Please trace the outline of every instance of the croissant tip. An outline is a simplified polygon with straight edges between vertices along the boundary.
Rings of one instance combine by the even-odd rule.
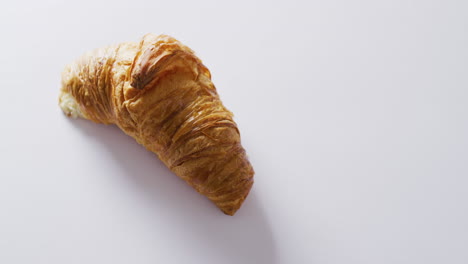
[[[236,213],[239,208],[224,208],[222,209],[221,209],[223,213],[227,215],[232,216]]]
[[[217,204],[218,206],[224,214],[232,216],[238,211],[244,202],[248,195],[250,191],[250,189],[252,185],[251,184],[246,195],[245,193],[245,196],[234,202],[227,205],[224,204],[222,207],[220,204]]]
[[[81,111],[79,105],[74,97],[67,91],[63,89],[60,91],[59,100],[59,106],[62,110],[65,115],[72,118],[84,117],[84,115]]]

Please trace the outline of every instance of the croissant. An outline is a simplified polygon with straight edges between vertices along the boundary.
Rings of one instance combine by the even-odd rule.
[[[191,49],[170,36],[149,34],[144,36],[140,42],[128,42],[106,47],[89,52],[74,62],[66,66],[62,74],[62,83],[58,104],[67,116],[85,118],[97,123],[114,124],[149,150],[155,153],[168,168],[200,193],[208,198],[227,215],[234,215],[246,198],[253,184],[254,171],[241,144],[240,134],[231,112],[224,107],[211,80],[211,74]]]

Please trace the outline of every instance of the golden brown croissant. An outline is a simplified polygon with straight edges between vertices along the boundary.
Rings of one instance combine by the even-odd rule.
[[[85,118],[98,123],[115,124],[149,150],[157,154],[161,161],[177,175],[216,204],[224,213],[232,215],[238,210],[252,187],[254,171],[241,144],[239,131],[231,113],[223,105],[211,80],[210,72],[195,55],[193,51],[170,36],[147,34],[139,43],[130,42],[98,49],[85,55],[65,68],[62,77],[62,85],[59,101],[60,107],[68,116]]]

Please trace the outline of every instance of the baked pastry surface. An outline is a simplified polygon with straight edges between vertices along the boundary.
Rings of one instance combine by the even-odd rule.
[[[210,72],[192,50],[170,36],[148,34],[139,42],[129,42],[97,49],[84,55],[66,67],[62,75],[62,84],[58,103],[66,115],[88,119],[97,123],[115,124],[139,143],[156,154],[164,164],[196,190],[211,200],[226,214],[232,215],[239,209],[252,187],[254,171],[241,144],[240,134],[231,112],[224,107],[211,80]]]

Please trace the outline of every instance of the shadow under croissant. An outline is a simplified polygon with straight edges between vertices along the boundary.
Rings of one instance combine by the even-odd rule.
[[[199,194],[174,174],[158,159],[156,155],[146,150],[133,139],[125,134],[114,125],[108,125],[96,124],[86,120],[70,120],[71,124],[98,143],[109,149],[116,161],[116,166],[120,167],[128,177],[128,181],[140,189],[148,203],[150,208],[157,211],[157,216],[169,218],[172,226],[185,231],[190,236],[197,238],[197,243],[205,244],[210,247],[210,251],[202,255],[209,254],[211,260],[214,255],[218,263],[240,263],[273,264],[278,262],[275,249],[274,239],[268,222],[262,210],[255,192],[255,185],[242,207],[234,216],[226,216],[213,204],[206,198]],[[183,247],[193,247],[185,243]],[[185,251],[181,247],[181,254]]]

